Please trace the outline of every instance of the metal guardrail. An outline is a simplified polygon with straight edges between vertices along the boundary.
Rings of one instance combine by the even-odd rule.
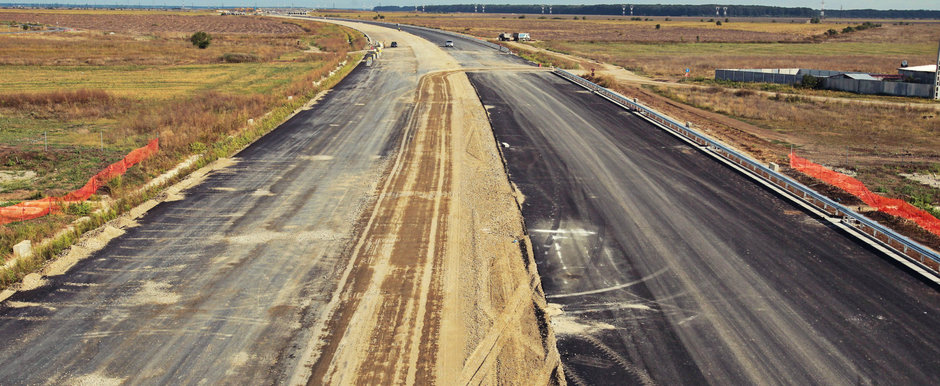
[[[732,162],[762,177],[767,181],[791,193],[833,216],[842,218],[843,222],[858,229],[891,248],[929,269],[935,275],[940,274],[940,254],[826,197],[732,148],[703,135],[669,117],[624,96],[561,69],[555,69],[555,74],[625,107],[645,117],[722,156]]]

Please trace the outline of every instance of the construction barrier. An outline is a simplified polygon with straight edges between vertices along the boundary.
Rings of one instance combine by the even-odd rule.
[[[68,204],[85,201],[111,179],[124,174],[128,168],[155,154],[159,149],[158,139],[153,139],[147,145],[132,151],[121,160],[112,164],[92,177],[84,186],[61,197],[49,197],[37,200],[28,201],[6,207],[0,207],[0,225],[18,221],[22,221],[41,217],[58,211]]]
[[[857,197],[870,206],[882,212],[911,220],[930,232],[940,236],[940,220],[923,210],[914,206],[903,200],[884,197],[870,191],[863,183],[852,177],[836,172],[792,153],[790,153],[790,166],[808,175],[840,188]]]

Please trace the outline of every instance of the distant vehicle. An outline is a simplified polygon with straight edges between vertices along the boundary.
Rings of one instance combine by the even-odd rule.
[[[512,36],[512,40],[519,41],[529,41],[531,36],[527,33],[513,33]]]
[[[394,48],[398,47],[398,43],[396,41],[392,41],[390,44],[390,48]]]
[[[501,41],[509,41],[513,39],[513,38],[512,34],[508,33],[500,33],[498,36],[498,40]]]
[[[396,26],[399,31],[401,30],[401,26],[400,23],[397,23]]]
[[[444,47],[454,47],[454,42],[452,40],[448,40],[444,42]]]

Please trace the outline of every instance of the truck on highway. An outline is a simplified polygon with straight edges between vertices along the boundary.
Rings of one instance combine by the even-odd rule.
[[[527,33],[513,33],[512,36],[512,40],[517,41],[529,41],[531,36]]]

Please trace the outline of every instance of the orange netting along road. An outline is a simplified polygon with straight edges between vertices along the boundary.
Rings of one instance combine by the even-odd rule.
[[[101,187],[111,179],[124,174],[128,168],[151,156],[159,150],[158,139],[153,139],[147,145],[132,151],[121,160],[112,164],[91,178],[84,186],[61,197],[49,197],[37,200],[27,201],[9,207],[0,207],[0,225],[18,221],[22,221],[36,218],[59,211],[68,204],[85,201]]]
[[[872,192],[861,182],[856,179],[829,169],[792,153],[790,153],[790,166],[810,176],[842,189],[858,197],[868,205],[882,212],[909,219],[928,231],[940,236],[940,220],[923,210],[914,206],[903,200],[884,197]]]

